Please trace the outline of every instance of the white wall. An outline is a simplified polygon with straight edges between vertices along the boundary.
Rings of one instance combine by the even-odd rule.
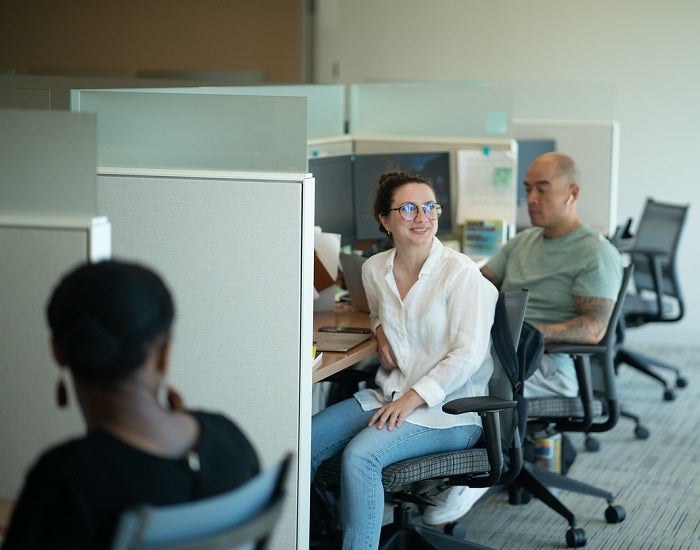
[[[700,49],[700,4],[692,0],[639,1],[507,0],[320,0],[317,4],[315,71],[317,83],[407,80],[476,80],[491,84],[510,83],[516,90],[513,115],[517,118],[616,120],[620,123],[620,146],[618,220],[639,216],[647,195],[664,201],[693,203],[679,253],[681,280],[688,305],[686,318],[676,325],[630,330],[628,340],[693,343],[700,327],[700,282],[692,275],[700,269],[700,256],[692,252],[693,235],[700,231],[700,222],[696,213],[700,199],[697,164],[700,154],[700,110],[697,99],[700,82],[697,54]]]

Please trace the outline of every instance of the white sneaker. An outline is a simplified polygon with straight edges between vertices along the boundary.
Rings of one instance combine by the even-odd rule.
[[[488,489],[488,487],[482,488],[472,488],[465,486],[453,486],[444,491],[432,499],[436,506],[427,506],[422,516],[422,520],[424,524],[432,526],[438,526],[457,521],[465,515]]]

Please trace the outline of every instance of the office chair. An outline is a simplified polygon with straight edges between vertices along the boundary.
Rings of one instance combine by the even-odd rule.
[[[629,254],[631,262],[636,265],[633,282],[634,292],[627,296],[624,307],[618,349],[615,359],[616,370],[622,363],[630,366],[658,381],[664,388],[663,396],[665,400],[674,400],[675,393],[666,380],[655,371],[654,367],[665,369],[674,373],[676,387],[681,388],[687,386],[687,379],[682,376],[678,368],[663,361],[631,350],[623,345],[625,328],[641,326],[648,323],[665,323],[679,321],[684,315],[685,307],[677,272],[676,257],[681,233],[686,220],[689,205],[677,205],[657,202],[648,197],[641,219],[631,243],[619,245],[620,251]]]
[[[477,412],[482,419],[484,431],[484,443],[474,448],[408,459],[385,467],[381,475],[388,502],[394,503],[393,523],[383,526],[380,542],[380,549],[434,548],[442,550],[455,549],[483,549],[487,547],[463,540],[464,533],[462,524],[452,524],[442,531],[411,523],[412,507],[432,505],[431,496],[454,485],[467,485],[473,487],[488,487],[509,482],[516,476],[522,465],[522,437],[518,427],[516,400],[521,380],[512,381],[502,361],[492,348],[494,359],[494,371],[489,384],[489,396],[458,399],[444,405],[443,410],[451,414]],[[513,359],[522,327],[527,299],[527,290],[500,294],[495,323],[510,335]],[[314,481],[327,491],[338,491],[340,483],[340,454],[322,463]]]
[[[574,398],[555,397],[527,399],[528,426],[527,433],[529,438],[536,439],[563,432],[581,432],[585,434],[608,431],[616,425],[619,415],[614,362],[616,327],[622,311],[626,290],[635,266],[631,265],[624,268],[620,290],[604,336],[597,345],[556,343],[545,345],[546,353],[565,353],[573,356],[579,385],[579,396]],[[568,547],[586,546],[587,538],[584,530],[577,527],[575,515],[564,505],[550,489],[552,487],[603,498],[609,503],[604,515],[608,523],[618,523],[624,520],[626,513],[623,507],[613,504],[614,498],[612,493],[548,470],[536,464],[525,462],[520,472],[509,489],[511,504],[525,504],[533,495],[565,518],[569,524],[565,539]],[[596,355],[596,361],[590,361],[591,355]]]
[[[284,484],[292,455],[288,455],[275,466],[263,472],[243,485],[225,493],[200,500],[165,506],[140,505],[127,510],[121,516],[111,550],[226,550],[242,548],[264,548],[281,513],[284,497]]]

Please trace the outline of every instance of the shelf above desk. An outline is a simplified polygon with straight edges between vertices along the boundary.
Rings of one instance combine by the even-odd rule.
[[[316,367],[312,374],[312,382],[319,382],[338,372],[350,367],[365,359],[375,356],[377,352],[377,342],[373,335],[369,340],[354,347],[346,353],[324,352],[321,364]],[[334,311],[314,313],[314,332],[324,325],[351,326],[356,327],[369,328],[369,314],[339,306]]]

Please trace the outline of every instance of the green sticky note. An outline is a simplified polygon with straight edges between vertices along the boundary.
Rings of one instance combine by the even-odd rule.
[[[512,179],[513,169],[510,167],[496,167],[494,170],[494,186],[503,188],[506,187],[510,187],[512,184]]]

